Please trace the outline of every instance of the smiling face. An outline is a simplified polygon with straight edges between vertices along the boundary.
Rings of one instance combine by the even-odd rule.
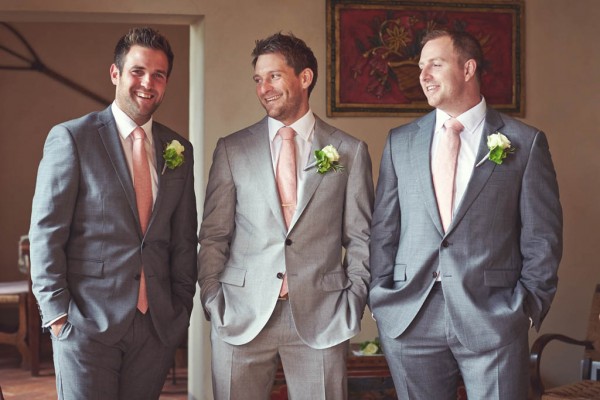
[[[479,102],[479,88],[474,75],[475,65],[474,60],[461,61],[459,56],[455,50],[450,36],[443,36],[426,42],[422,50],[419,65],[421,69],[420,82],[429,104],[433,107],[438,108],[452,116],[457,116],[469,109]]]
[[[167,84],[168,59],[163,51],[135,45],[130,48],[124,60],[122,71],[113,63],[110,70],[111,79],[116,88],[116,102],[120,109],[140,126],[147,122],[162,102]]]
[[[307,68],[296,75],[293,68],[288,65],[285,59],[281,54],[273,53],[267,53],[259,56],[256,62],[253,80],[256,84],[256,93],[262,105],[269,116],[289,126],[307,113],[309,109],[308,90],[313,78],[312,70]]]

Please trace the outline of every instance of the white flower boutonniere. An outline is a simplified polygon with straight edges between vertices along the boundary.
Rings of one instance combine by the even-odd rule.
[[[383,354],[378,336],[374,340],[370,341],[365,341],[360,343],[360,350],[359,354],[362,355],[372,355]]]
[[[339,154],[336,148],[331,145],[326,145],[323,149],[315,151],[316,164],[318,173],[323,174],[331,170],[338,172],[345,168],[339,163]]]
[[[477,168],[479,166],[487,159],[499,165],[502,164],[503,160],[507,157],[507,155],[512,153],[516,150],[511,144],[510,140],[506,136],[501,133],[497,131],[493,134],[489,135],[487,139],[487,144],[489,151],[487,155],[481,160],[479,162],[476,166]]]
[[[184,161],[184,157],[183,153],[185,149],[183,145],[177,140],[173,140],[167,144],[163,153],[163,157],[165,161],[165,163],[161,174],[165,174],[164,173],[167,167],[170,169],[174,169],[180,166]]]

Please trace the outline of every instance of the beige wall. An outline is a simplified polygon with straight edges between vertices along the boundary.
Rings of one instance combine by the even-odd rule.
[[[525,121],[546,131],[558,174],[565,219],[565,250],[560,272],[559,291],[541,332],[561,332],[577,337],[584,335],[591,294],[600,277],[595,260],[596,228],[600,223],[600,216],[596,204],[600,203],[600,159],[595,154],[600,145],[599,125],[600,84],[596,74],[600,63],[600,48],[595,42],[595,25],[600,18],[600,4],[595,0],[527,0],[525,32],[526,38]],[[153,19],[166,15],[177,20],[180,15],[204,15],[202,27],[205,40],[205,107],[191,112],[204,113],[204,167],[210,166],[210,156],[218,138],[258,120],[264,115],[255,97],[251,79],[250,54],[254,40],[277,31],[291,31],[310,43],[320,62],[319,81],[312,97],[312,109],[323,118],[326,113],[325,84],[326,68],[325,1],[291,0],[287,1],[263,0],[228,2],[216,0],[163,1],[111,0],[87,6],[75,1],[55,1],[51,7],[44,1],[5,0],[0,7],[0,14],[14,18],[47,19],[50,11],[100,12],[95,18],[115,21],[115,14],[128,21],[128,14],[137,21],[145,17]],[[56,85],[31,76],[23,85],[17,85],[0,70],[0,123],[3,154],[0,175],[6,194],[1,201],[0,260],[3,264],[0,280],[6,280],[14,266],[14,248],[19,234],[26,230],[35,169],[40,154],[39,137],[53,123],[97,107],[79,100],[67,112],[59,107],[71,95],[64,90],[60,102],[52,101],[49,96],[59,90]],[[368,144],[377,170],[385,135],[391,127],[407,122],[409,118],[390,117],[386,118],[331,118],[329,122],[365,140]],[[556,344],[545,355],[545,377],[552,384],[575,379],[579,350]],[[103,79],[105,61],[77,58],[77,66],[70,73],[79,74],[86,83],[86,71],[95,70]],[[377,334],[373,324],[367,316],[363,332],[358,339],[373,337]],[[5,107],[18,100],[21,109],[20,113],[4,112]],[[170,88],[167,101],[184,100],[186,94],[179,94]],[[16,147],[23,157],[15,159],[7,155],[8,149]],[[74,67],[76,62],[72,61],[60,68]],[[113,92],[101,85],[107,96]],[[531,340],[538,335],[532,331]],[[82,30],[97,28],[85,26]]]

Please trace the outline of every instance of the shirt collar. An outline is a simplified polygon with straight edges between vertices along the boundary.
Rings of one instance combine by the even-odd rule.
[[[476,128],[481,124],[485,117],[487,108],[485,99],[482,95],[480,102],[475,106],[455,118],[464,126],[464,132],[469,132],[474,133]],[[435,131],[439,130],[443,125],[451,116],[445,112],[439,109],[436,109],[436,122]]]
[[[111,110],[115,119],[117,129],[119,133],[123,140],[127,140],[127,139],[132,132],[138,125],[123,111],[119,108],[115,100],[111,106]],[[146,137],[150,144],[153,144],[152,131],[152,116],[146,123],[141,126],[146,133]]]
[[[315,125],[316,119],[310,108],[307,113],[302,117],[296,121],[292,124],[290,126],[297,134],[307,142],[309,142]],[[269,139],[272,143],[279,129],[285,125],[281,122],[268,116]]]

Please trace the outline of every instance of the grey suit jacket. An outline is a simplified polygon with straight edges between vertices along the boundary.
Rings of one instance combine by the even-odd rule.
[[[156,123],[152,127],[159,179],[157,195],[148,229],[144,236],[141,231],[132,180],[112,113],[110,108],[53,127],[46,141],[38,175],[32,211],[30,234],[31,272],[34,292],[39,303],[44,325],[67,312],[69,322],[95,339],[107,344],[115,343],[123,336],[133,320],[136,310],[140,269],[143,264],[146,277],[150,314],[161,340],[166,344],[179,344],[189,323],[196,281],[197,217],[193,184],[193,151],[190,143],[163,125]],[[164,163],[162,152],[167,143],[175,138],[185,146],[185,163],[179,167],[161,174]]]
[[[509,343],[528,326],[527,320],[530,316],[538,329],[549,308],[557,287],[557,270],[562,253],[562,215],[556,178],[546,138],[542,132],[488,108],[481,142],[476,160],[482,159],[487,153],[487,136],[499,131],[509,138],[516,149],[500,166],[488,160],[474,169],[463,198],[445,235],[436,204],[430,169],[430,150],[435,124],[435,111],[409,124],[392,130],[388,136],[381,163],[372,228],[371,255],[372,280],[369,304],[382,333],[390,337],[398,337],[406,330],[418,313],[435,281],[435,271],[442,273],[442,286],[447,308],[461,343],[473,351],[485,351]]]
[[[373,198],[371,163],[366,144],[329,125],[317,118],[312,152],[330,144],[338,149],[341,164],[346,168],[341,172],[330,171],[323,175],[317,173],[314,163],[307,165],[308,176],[289,231],[285,227],[274,176],[266,117],[256,124],[219,140],[215,151],[206,192],[204,216],[200,232],[199,271],[202,304],[215,329],[223,340],[234,345],[248,343],[262,330],[274,310],[282,280],[276,275],[287,270],[290,302],[297,331],[304,342],[315,348],[326,348],[342,342],[358,332],[366,301],[369,279],[369,240]]]

